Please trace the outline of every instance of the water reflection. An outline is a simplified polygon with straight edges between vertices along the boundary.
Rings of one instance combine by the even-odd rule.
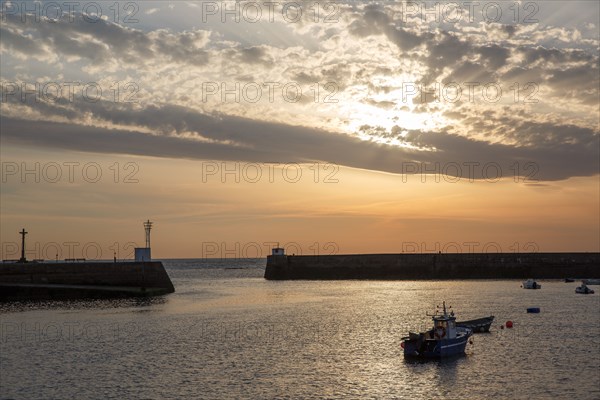
[[[122,298],[114,299],[89,299],[67,300],[43,301],[24,301],[4,302],[0,303],[0,313],[12,313],[29,311],[52,310],[93,310],[95,311],[100,310],[126,308],[131,308],[133,309],[146,308],[150,309],[168,303],[168,296]]]
[[[98,398],[100,393],[103,398],[454,398],[478,399],[499,397],[512,398],[600,398],[600,349],[597,342],[600,329],[600,295],[578,296],[571,285],[545,281],[542,291],[521,290],[517,281],[461,282],[389,282],[367,281],[326,282],[267,282],[257,266],[240,270],[203,269],[200,262],[188,261],[192,269],[167,267],[177,289],[176,294],[155,298],[81,301],[1,306],[3,326],[0,357],[0,398]],[[490,334],[476,334],[466,356],[430,361],[404,359],[400,342],[407,332],[430,328],[431,319],[424,314],[444,299],[463,320],[494,314],[497,318]],[[540,306],[543,312],[534,316],[524,311],[530,305]],[[515,322],[512,330],[498,328],[507,320]],[[535,381],[538,392],[528,392]],[[55,327],[62,328],[62,335],[57,337]]]

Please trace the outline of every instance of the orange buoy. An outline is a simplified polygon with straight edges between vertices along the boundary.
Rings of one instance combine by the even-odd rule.
[[[508,328],[512,328],[513,326],[513,322],[509,320],[509,321],[506,322],[506,327]]]

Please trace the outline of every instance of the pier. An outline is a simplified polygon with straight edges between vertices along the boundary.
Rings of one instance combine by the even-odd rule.
[[[56,300],[90,298],[141,297],[161,295],[175,292],[174,287],[161,261],[151,261],[150,236],[152,224],[149,220],[143,223],[146,236],[146,247],[135,249],[135,260],[117,261],[116,255],[113,262],[87,261],[83,259],[65,259],[63,263],[58,261],[44,262],[40,260],[28,261],[25,256],[25,235],[29,233],[23,229],[19,233],[22,237],[21,259],[17,260],[6,260],[0,264],[0,301]]]
[[[370,254],[307,256],[272,255],[267,257],[267,264],[264,277],[270,280],[291,280],[295,279],[318,280],[369,279],[388,280],[436,280],[491,279],[563,279],[567,277],[584,278],[600,278],[600,253],[424,253],[418,254]]]
[[[142,297],[167,294],[175,291],[174,287],[161,262],[157,261],[141,262],[131,261],[127,262],[88,262],[0,263],[0,301],[21,300],[40,300],[89,298]]]

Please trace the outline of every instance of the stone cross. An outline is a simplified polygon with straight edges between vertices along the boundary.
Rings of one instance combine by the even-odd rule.
[[[20,262],[26,262],[25,253],[25,235],[29,233],[24,230],[24,227],[20,233],[22,237],[22,242],[21,255]]]

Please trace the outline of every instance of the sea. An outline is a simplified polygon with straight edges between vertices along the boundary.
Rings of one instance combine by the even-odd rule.
[[[518,280],[440,281],[268,281],[264,279],[265,259],[191,259],[183,260],[162,260],[177,292],[156,298],[136,299],[0,303],[0,399],[472,399],[600,399],[600,286],[593,295],[574,294],[577,284],[543,279],[541,290],[523,290]],[[475,334],[466,355],[439,361],[416,361],[404,359],[400,341],[409,333],[431,328],[431,315],[444,301],[462,321],[491,315],[496,316],[490,333]],[[527,314],[527,307],[540,307],[540,314]]]

